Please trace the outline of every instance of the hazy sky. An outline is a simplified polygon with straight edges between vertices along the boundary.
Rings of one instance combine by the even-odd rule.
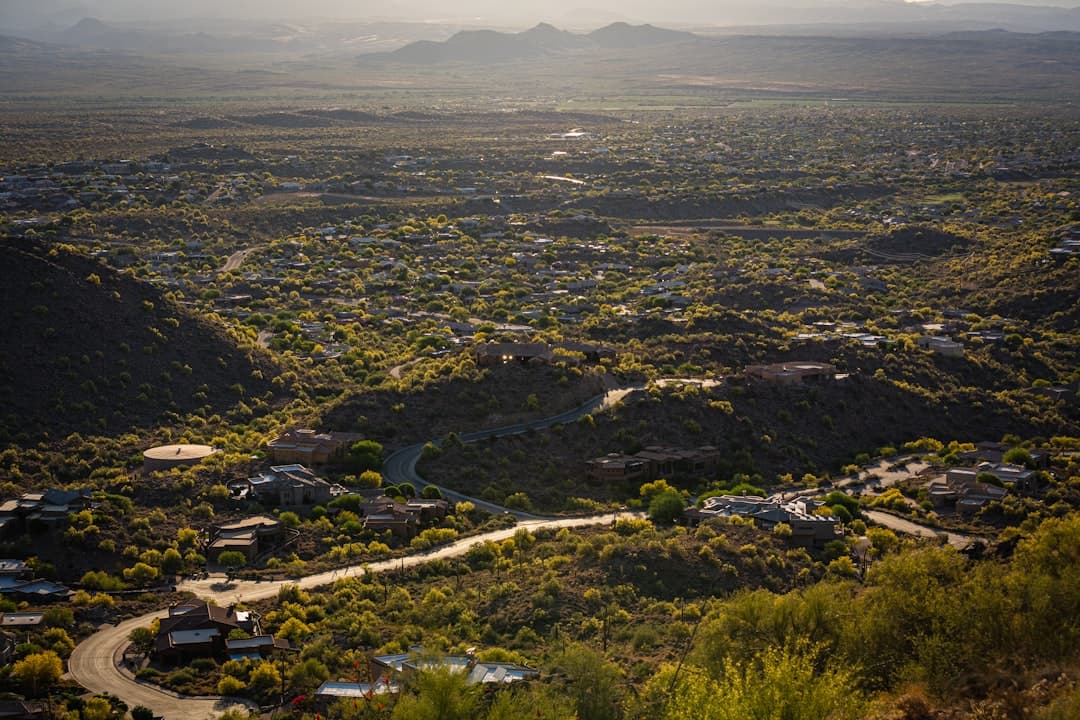
[[[776,14],[782,8],[828,8],[832,14],[849,7],[873,14],[893,14],[905,7],[905,0],[515,0],[329,0],[0,0],[0,34],[6,21],[11,25],[20,24],[29,18],[62,22],[81,17],[95,17],[109,21],[207,17],[252,18],[256,20],[330,18],[365,20],[385,19],[503,24],[533,24],[542,20],[558,24],[597,24],[619,20],[660,24],[730,24],[752,18],[756,9]],[[1080,0],[1006,0],[1015,4],[1044,5],[1074,8],[1080,6]],[[947,4],[955,4],[963,0],[947,0]]]

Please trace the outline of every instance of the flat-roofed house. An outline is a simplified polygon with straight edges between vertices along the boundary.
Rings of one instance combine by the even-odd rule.
[[[535,365],[546,365],[552,362],[554,354],[550,346],[545,343],[486,343],[476,346],[476,361],[478,366],[490,366],[514,362]]]
[[[400,693],[401,685],[384,678],[379,678],[372,682],[362,682],[328,681],[323,683],[315,693],[315,704],[320,711],[325,713],[333,703],[343,699],[352,701],[356,703],[362,701],[371,701]]]
[[[215,562],[222,552],[233,550],[242,552],[250,564],[259,555],[280,543],[285,535],[285,526],[279,519],[266,515],[259,515],[217,524],[211,528],[211,539],[207,547],[206,555],[208,560]]]
[[[588,477],[602,482],[615,481],[630,481],[651,479],[651,464],[644,458],[616,453],[610,453],[604,456],[587,461],[586,465]]]
[[[288,640],[283,638],[276,638],[271,635],[259,635],[248,638],[232,639],[225,639],[225,651],[230,660],[256,660],[270,657],[281,652],[286,652],[292,649]]]
[[[786,502],[776,498],[763,498],[755,496],[737,496],[725,495],[706,498],[701,507],[687,510],[687,517],[692,523],[715,517],[726,517],[737,516],[751,519],[761,529],[771,530],[781,523],[787,524],[792,530],[792,542],[808,548],[820,548],[830,541],[843,536],[839,520],[833,516],[817,515],[804,498]]]
[[[837,371],[836,367],[828,363],[808,361],[789,361],[765,365],[750,365],[745,368],[745,373],[749,377],[776,384],[799,384],[809,382],[817,382],[833,379],[836,375]]]
[[[358,434],[335,432],[318,432],[312,429],[302,428],[295,428],[284,433],[268,443],[267,447],[272,462],[282,464],[320,465],[343,461],[350,447],[364,437]]]

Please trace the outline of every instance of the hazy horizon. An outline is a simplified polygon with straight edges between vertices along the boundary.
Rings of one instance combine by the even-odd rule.
[[[257,21],[294,20],[344,20],[367,21],[445,22],[522,26],[544,22],[578,25],[624,21],[676,25],[718,25],[778,21],[785,7],[804,12],[819,8],[834,14],[853,10],[852,22],[859,22],[863,14],[877,16],[919,11],[905,0],[729,0],[717,3],[710,0],[676,0],[664,3],[645,0],[555,0],[509,4],[494,0],[463,0],[451,6],[434,0],[368,0],[362,3],[340,0],[189,0],[183,4],[160,0],[4,0],[0,5],[0,29],[44,23],[55,24],[75,22],[86,16],[108,21],[162,21],[203,18],[246,19]],[[917,3],[921,5],[1024,5],[1036,7],[1073,9],[1080,6],[1080,0],[1057,0],[1053,2],[1018,0],[1007,3],[979,3],[975,0],[956,0],[944,3]],[[801,18],[792,18],[796,22],[806,22]]]

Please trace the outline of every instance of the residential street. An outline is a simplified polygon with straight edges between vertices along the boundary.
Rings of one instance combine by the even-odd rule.
[[[141,705],[149,707],[168,720],[205,720],[243,702],[214,697],[206,698],[179,697],[172,693],[136,681],[131,673],[117,664],[131,630],[166,615],[166,609],[135,618],[101,630],[79,644],[69,658],[69,673],[82,686],[95,693],[110,693],[119,697],[130,706]],[[500,541],[513,536],[520,528],[530,529],[574,527],[612,523],[619,516],[639,516],[631,513],[552,520],[533,520],[521,522],[514,527],[465,538],[421,554],[363,565],[357,565],[289,581],[261,582],[241,581],[229,583],[223,575],[212,576],[206,579],[181,583],[178,588],[220,605],[264,599],[275,596],[283,585],[296,584],[306,589],[327,585],[339,579],[418,565],[431,560],[461,555],[472,545],[489,540]]]

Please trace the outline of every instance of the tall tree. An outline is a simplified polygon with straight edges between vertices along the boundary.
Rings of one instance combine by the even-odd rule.
[[[50,650],[28,655],[13,666],[11,674],[26,690],[30,696],[35,697],[47,691],[58,682],[63,673],[63,665],[59,656],[54,652]]]

